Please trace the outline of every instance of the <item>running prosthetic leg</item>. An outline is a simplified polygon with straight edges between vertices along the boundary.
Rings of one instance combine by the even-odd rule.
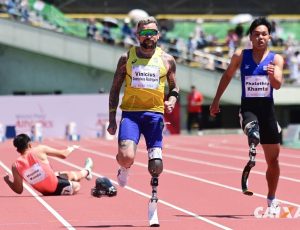
[[[160,226],[158,218],[157,208],[157,204],[158,200],[157,195],[158,177],[153,177],[152,176],[150,185],[152,186],[152,195],[149,202],[148,207],[148,218],[150,227],[158,227]]]
[[[148,218],[150,227],[158,227],[160,226],[158,218],[157,208],[158,202],[157,194],[158,178],[161,173],[162,173],[163,169],[162,152],[161,148],[149,148],[148,151],[148,155],[149,159],[148,164],[148,170],[152,178],[151,179],[150,185],[152,186],[152,196],[150,199],[148,206]]]
[[[248,189],[248,178],[251,170],[255,165],[255,163],[256,149],[254,144],[252,144],[249,151],[249,155],[250,159],[244,168],[242,175],[241,182],[242,190],[243,194],[250,196],[254,195],[253,194],[253,192],[249,190]]]
[[[243,171],[241,181],[242,191],[245,195],[252,196],[253,194],[254,193],[249,190],[248,189],[248,179],[251,169],[255,166],[256,148],[260,141],[259,129],[258,122],[256,121],[252,121],[246,125],[244,130],[246,135],[248,136],[249,152],[249,158],[250,158]]]

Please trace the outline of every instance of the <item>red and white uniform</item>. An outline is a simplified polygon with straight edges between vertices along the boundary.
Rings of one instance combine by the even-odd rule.
[[[38,191],[43,194],[52,193],[56,190],[58,184],[58,180],[53,170],[49,164],[41,162],[35,155],[34,152],[28,152],[26,155],[18,157],[15,163],[17,169],[19,173],[25,181],[29,183],[32,187]]]

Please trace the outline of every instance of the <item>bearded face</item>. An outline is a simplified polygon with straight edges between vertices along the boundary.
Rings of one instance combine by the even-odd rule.
[[[155,49],[157,45],[157,41],[154,41],[150,39],[146,38],[145,40],[140,43],[140,46],[144,48],[145,49]]]
[[[159,33],[157,29],[157,27],[155,23],[152,23],[145,25],[139,29],[138,33],[137,33],[140,44],[140,46],[144,49],[148,50],[152,50],[156,48],[159,37]]]

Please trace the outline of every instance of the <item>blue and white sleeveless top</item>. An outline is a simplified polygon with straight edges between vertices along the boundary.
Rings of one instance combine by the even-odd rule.
[[[267,65],[274,60],[275,53],[269,52],[267,56],[258,64],[253,60],[252,51],[254,50],[250,49],[243,50],[243,55],[242,62],[240,68],[241,75],[242,93],[242,99],[255,98],[268,98],[273,100],[273,88],[270,83],[269,77],[267,73]]]

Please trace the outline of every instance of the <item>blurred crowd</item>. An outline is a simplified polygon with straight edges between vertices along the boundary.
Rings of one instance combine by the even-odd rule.
[[[222,41],[212,34],[207,34],[202,27],[204,22],[201,18],[195,21],[195,27],[186,40],[182,38],[168,38],[168,28],[162,25],[160,27],[160,36],[159,45],[164,49],[174,56],[177,62],[192,66],[199,67],[215,71],[224,71],[229,64],[229,60],[237,48],[251,48],[248,31],[244,31],[243,23],[238,23],[228,30],[226,37]],[[95,19],[89,19],[87,27],[87,38],[106,43],[120,45],[127,47],[134,45],[138,45],[135,36],[135,27],[133,22],[127,18],[120,22],[111,18],[106,18],[101,21],[102,25],[101,29],[98,27]],[[299,56],[300,46],[299,41],[295,40],[292,36],[285,40],[281,37],[284,31],[279,27],[275,21],[272,21],[272,39],[270,42],[270,48],[281,54],[285,57],[285,82],[289,84],[300,84],[300,54]],[[121,39],[115,38],[110,31],[118,26],[121,33]]]
[[[248,31],[244,31],[243,23],[232,24],[232,28],[228,29],[226,37],[221,39],[211,34],[206,33],[202,26],[206,23],[201,18],[195,21],[195,26],[193,31],[191,31],[187,39],[178,37],[168,38],[169,28],[163,24],[160,25],[160,46],[174,56],[177,62],[189,65],[193,67],[199,67],[215,71],[223,71],[227,68],[229,60],[237,48],[251,48]],[[135,35],[135,22],[128,17],[122,20],[107,17],[101,20],[89,19],[82,22],[86,25],[86,38],[98,42],[102,42],[114,45],[120,45],[127,48],[133,45],[138,45]],[[270,48],[283,55],[285,59],[285,71],[284,69],[285,81],[288,84],[300,84],[300,43],[291,36],[284,40],[282,36],[285,32],[280,26],[280,22],[272,21],[272,39],[270,42]],[[63,28],[48,21],[42,16],[41,12],[44,6],[44,2],[39,0],[34,3],[33,7],[28,7],[28,0],[0,0],[1,11],[6,12],[14,20],[19,20],[22,22],[29,23],[57,31],[63,32]],[[118,29],[118,33],[114,32]]]
[[[23,23],[27,23],[32,25],[34,26],[38,26],[47,29],[54,30],[59,32],[63,32],[62,28],[58,25],[54,24],[48,20],[43,16],[42,11],[46,5],[46,3],[41,0],[36,0],[32,6],[30,6],[29,1],[30,0],[0,0],[0,12],[3,12],[8,14],[9,18],[13,20],[17,20]]]
[[[0,0],[1,10],[1,11],[6,12],[8,13],[11,18],[15,19],[19,19],[23,22],[27,22],[29,19],[29,12],[28,1],[26,0]]]

